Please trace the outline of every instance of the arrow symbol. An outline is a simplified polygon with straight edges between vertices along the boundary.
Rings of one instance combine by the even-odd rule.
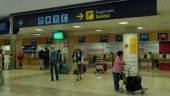
[[[80,19],[78,20],[82,20],[84,17],[83,13],[81,13],[76,17]]]
[[[18,20],[18,25],[22,26],[23,25],[23,21],[21,19],[19,22]]]

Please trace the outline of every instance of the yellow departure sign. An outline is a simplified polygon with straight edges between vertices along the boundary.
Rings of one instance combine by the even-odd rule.
[[[94,10],[88,10],[90,11],[86,11],[86,20],[94,20]]]

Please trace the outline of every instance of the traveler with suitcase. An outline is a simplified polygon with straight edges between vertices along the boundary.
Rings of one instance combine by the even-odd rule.
[[[114,62],[113,69],[113,73],[112,71],[113,75],[114,83],[114,87],[115,91],[119,91],[119,83],[120,79],[121,67],[124,63],[123,58],[123,52],[122,51],[118,51],[117,54],[117,56]]]

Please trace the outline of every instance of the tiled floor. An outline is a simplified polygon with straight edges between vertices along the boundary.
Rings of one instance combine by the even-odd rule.
[[[67,75],[60,75],[60,80],[58,81],[51,82],[49,78],[49,72],[47,71],[43,71],[30,69],[28,70],[25,69],[21,70],[16,70],[4,71],[5,83],[4,87],[1,86],[0,92],[0,96],[140,96],[142,95],[138,92],[134,95],[135,94],[119,93],[114,92],[113,87],[113,82],[111,72],[107,72],[106,74],[97,75],[92,72],[87,72],[83,77],[85,78],[81,81],[78,82],[75,80],[76,76],[71,74]],[[149,89],[144,96],[170,96],[170,72],[165,72],[154,71],[150,72],[142,72],[143,86]]]

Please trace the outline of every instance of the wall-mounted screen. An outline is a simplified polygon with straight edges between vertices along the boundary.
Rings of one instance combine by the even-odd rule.
[[[108,36],[107,35],[103,35],[101,36],[100,37],[100,41],[101,43],[108,42]]]
[[[168,33],[158,33],[158,40],[161,41],[168,40]]]
[[[116,35],[116,42],[123,42],[123,35]]]
[[[0,22],[0,34],[8,34],[9,32],[9,23],[7,22]]]
[[[149,34],[140,34],[140,41],[149,41]]]

